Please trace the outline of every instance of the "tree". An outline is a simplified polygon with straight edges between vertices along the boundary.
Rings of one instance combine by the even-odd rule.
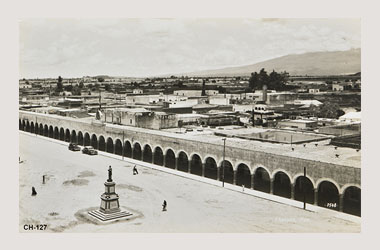
[[[274,70],[268,75],[264,68],[262,68],[259,73],[255,72],[251,73],[251,76],[249,80],[249,87],[252,89],[262,89],[263,85],[267,85],[268,89],[281,90],[285,90],[290,88],[284,84],[288,81],[288,74],[285,70],[285,72],[278,73]]]
[[[84,84],[82,79],[79,84],[79,88],[81,89],[84,88]]]
[[[58,78],[57,87],[57,91],[60,92],[63,90],[62,78],[60,75]]]
[[[98,82],[104,82],[106,80],[102,77],[100,77],[96,80],[98,80]]]
[[[105,86],[105,90],[108,91],[112,90],[111,89],[109,84],[106,84]]]
[[[329,118],[336,119],[343,115],[344,115],[344,111],[340,109],[339,105],[335,103],[325,102],[325,103],[317,107],[318,106],[311,105],[309,109],[309,112],[314,116],[320,117],[323,118]]]

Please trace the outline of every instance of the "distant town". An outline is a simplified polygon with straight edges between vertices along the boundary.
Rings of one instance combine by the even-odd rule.
[[[194,125],[215,126],[237,125],[244,126],[258,126],[274,128],[285,128],[295,130],[313,130],[360,121],[361,99],[360,100],[361,80],[360,73],[350,75],[338,76],[291,76],[287,74],[284,83],[287,90],[275,90],[262,85],[257,88],[250,86],[250,77],[179,77],[135,78],[100,76],[76,78],[19,79],[19,98],[20,110],[78,118],[94,117],[99,108],[104,114],[102,118],[105,122],[109,123],[153,129],[164,129],[182,127],[190,127]]]

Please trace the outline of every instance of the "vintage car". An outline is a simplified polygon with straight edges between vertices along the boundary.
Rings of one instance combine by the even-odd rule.
[[[92,155],[96,155],[99,153],[91,146],[86,146],[82,149],[82,153]]]
[[[78,145],[74,143],[70,143],[68,147],[69,150],[74,151],[80,151],[81,149],[79,145],[78,147]]]

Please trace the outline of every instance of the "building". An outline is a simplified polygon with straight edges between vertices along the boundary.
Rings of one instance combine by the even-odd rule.
[[[347,123],[361,122],[361,112],[350,112],[344,115],[339,117],[339,121]]]
[[[317,128],[318,125],[317,121],[309,120],[282,120],[277,123],[277,127],[280,128],[291,128],[296,129],[307,130]]]
[[[160,129],[173,128],[178,127],[178,119],[175,114],[168,114],[164,112],[154,112],[147,110],[144,108],[117,108],[113,109],[105,110],[100,120],[107,123],[112,123],[122,125],[137,127],[152,129]]]
[[[318,93],[321,91],[319,89],[315,88],[312,88],[308,89],[308,92],[311,93]]]

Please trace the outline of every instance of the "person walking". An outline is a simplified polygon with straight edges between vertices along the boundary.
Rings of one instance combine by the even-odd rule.
[[[36,196],[37,194],[37,193],[34,187],[32,187],[32,196]]]
[[[163,208],[162,211],[167,211],[166,207],[167,209],[167,203],[165,199],[162,205]]]
[[[133,168],[133,175],[137,175],[138,173],[136,166],[136,164]]]

